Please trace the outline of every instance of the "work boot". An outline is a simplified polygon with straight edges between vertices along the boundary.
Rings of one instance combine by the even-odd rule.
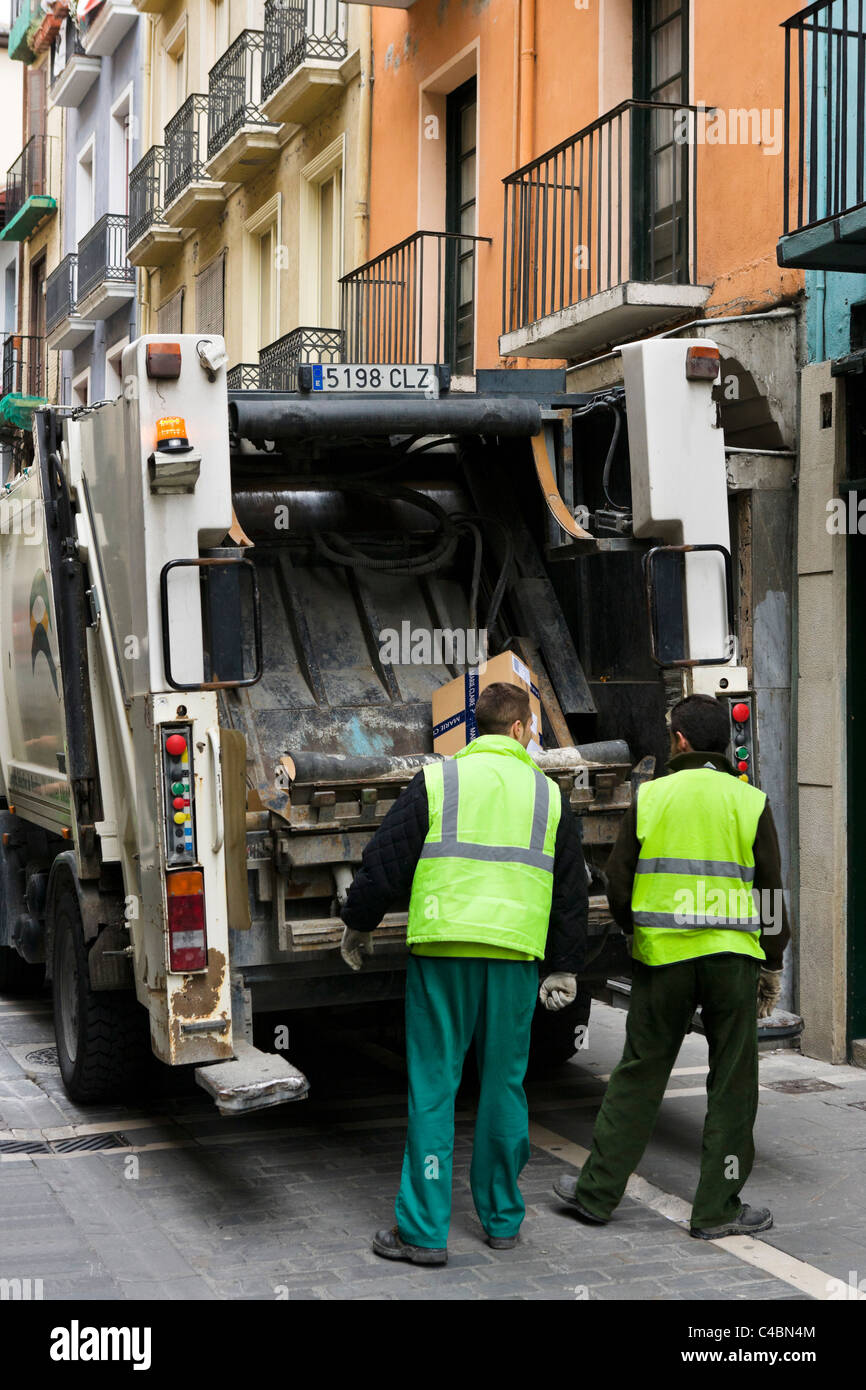
[[[510,1250],[516,1247],[520,1240],[520,1232],[510,1237],[495,1237],[486,1233],[486,1242],[491,1249],[498,1250]]]
[[[690,1235],[696,1238],[708,1240],[734,1235],[753,1235],[768,1229],[773,1226],[773,1218],[769,1209],[753,1209],[747,1204],[742,1204],[737,1218],[730,1223],[710,1228],[690,1228]]]
[[[588,1223],[600,1225],[607,1224],[609,1218],[603,1218],[596,1215],[585,1208],[576,1196],[576,1190],[578,1183],[578,1179],[571,1175],[562,1175],[553,1183],[553,1189],[557,1196],[574,1208],[579,1218]]]
[[[415,1246],[404,1242],[399,1235],[398,1227],[394,1226],[391,1230],[379,1230],[372,1240],[372,1248],[375,1253],[387,1259],[403,1261],[416,1265],[441,1266],[447,1264],[447,1248],[428,1248]]]

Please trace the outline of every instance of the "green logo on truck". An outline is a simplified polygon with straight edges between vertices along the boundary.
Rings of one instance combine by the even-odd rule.
[[[30,595],[30,624],[32,637],[31,648],[31,668],[34,674],[37,656],[41,653],[47,660],[52,681],[56,692],[59,698],[59,691],[55,664],[50,645],[49,636],[51,626],[49,586],[44,571],[38,569],[32,583]]]

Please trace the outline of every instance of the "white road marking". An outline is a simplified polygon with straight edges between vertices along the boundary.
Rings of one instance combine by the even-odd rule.
[[[849,1284],[760,1240],[745,1236],[724,1237],[708,1243],[727,1252],[818,1300],[824,1301],[837,1299],[866,1301],[866,1294]],[[690,1219],[691,1205],[674,1194],[667,1193],[634,1173],[626,1186],[626,1194],[687,1231]],[[529,1138],[534,1145],[575,1167],[582,1168],[589,1155],[589,1150],[531,1121]]]

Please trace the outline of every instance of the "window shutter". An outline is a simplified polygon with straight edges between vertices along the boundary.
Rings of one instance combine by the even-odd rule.
[[[180,334],[182,329],[184,288],[183,286],[179,290],[160,306],[157,312],[157,332],[161,334]]]
[[[224,276],[225,252],[223,251],[203,270],[196,277],[196,332],[222,335],[224,331]]]

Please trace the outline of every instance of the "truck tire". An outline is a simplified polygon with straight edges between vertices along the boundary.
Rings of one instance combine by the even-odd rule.
[[[64,1086],[72,1101],[91,1102],[129,1096],[144,1074],[151,1055],[146,1015],[132,991],[95,991],[91,988],[81,916],[74,887],[68,880],[57,889],[53,917],[53,979],[54,1023],[59,1065]]]
[[[584,1028],[588,1025],[591,1006],[590,990],[578,987],[577,996],[574,1002],[560,1011],[550,1012],[538,1003],[533,1019],[530,1048],[530,1073],[536,1073],[564,1064],[573,1056],[580,1046],[579,1028]]]

